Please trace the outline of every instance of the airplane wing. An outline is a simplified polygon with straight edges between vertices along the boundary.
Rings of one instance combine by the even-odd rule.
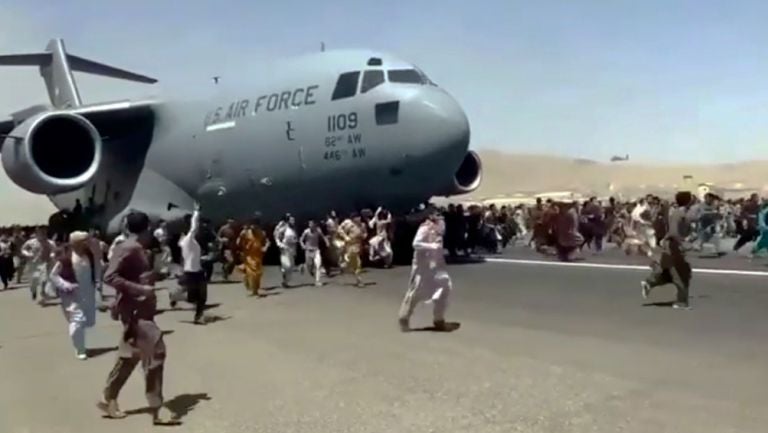
[[[141,126],[148,126],[147,123],[154,121],[155,109],[159,102],[155,100],[140,100],[138,101],[123,101],[97,104],[79,107],[65,111],[81,115],[91,122],[101,135],[103,139],[115,138],[123,134],[134,132]]]
[[[11,132],[15,127],[15,122],[12,120],[7,120],[3,121],[0,121],[0,153],[2,152],[2,148],[5,141],[6,136],[11,133]]]
[[[9,134],[13,129],[15,126],[15,124],[13,120],[7,120],[5,121],[0,121],[0,136],[4,136]]]
[[[89,120],[100,133],[103,139],[111,138],[124,132],[130,131],[143,122],[152,121],[154,114],[153,108],[160,102],[153,100],[147,100],[131,101],[123,101],[111,102],[80,106],[75,108],[55,111],[78,114]],[[15,127],[31,116],[47,110],[45,107],[37,106],[12,114],[10,119],[0,121],[0,152],[5,137],[9,135]]]

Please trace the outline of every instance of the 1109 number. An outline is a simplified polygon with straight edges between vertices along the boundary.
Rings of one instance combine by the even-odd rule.
[[[356,112],[351,112],[347,114],[341,113],[343,114],[332,115],[328,116],[327,122],[328,132],[334,132],[339,131],[350,130],[355,129],[358,125],[358,116]]]

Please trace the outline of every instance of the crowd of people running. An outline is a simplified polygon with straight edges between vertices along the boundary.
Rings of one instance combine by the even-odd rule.
[[[466,210],[461,206],[449,205],[445,213],[446,229],[446,247],[451,255],[474,253],[479,248],[488,253],[497,253],[511,245],[525,244],[542,253],[556,255],[562,260],[570,260],[586,247],[600,253],[607,242],[619,247],[627,254],[639,253],[650,256],[668,232],[668,220],[670,212],[679,207],[674,201],[649,195],[634,201],[621,202],[611,197],[605,204],[594,197],[584,202],[572,201],[567,202],[537,199],[534,206],[517,205],[497,207],[493,204],[487,207],[473,206]],[[693,250],[705,252],[708,246],[711,254],[719,256],[727,253],[721,246],[721,239],[735,238],[734,252],[752,242],[751,256],[768,249],[768,201],[760,199],[757,194],[739,200],[724,200],[714,194],[706,194],[702,200],[692,197],[693,202],[686,207],[686,219],[691,225],[687,241]]]
[[[753,255],[768,247],[768,203],[755,194],[745,200],[727,201],[709,193],[699,201],[691,193],[679,192],[671,202],[651,195],[627,204],[611,198],[605,204],[593,197],[585,202],[561,202],[537,200],[534,206],[449,206],[443,210],[426,206],[397,221],[386,209],[366,210],[340,218],[333,212],[298,228],[296,219],[288,213],[275,226],[266,227],[258,214],[244,221],[229,220],[215,228],[198,206],[184,220],[181,232],[173,234],[162,220],[152,227],[146,214],[131,211],[123,220],[123,231],[108,244],[97,228],[88,229],[82,218],[70,218],[67,213],[56,213],[48,227],[13,227],[0,229],[0,278],[3,290],[28,278],[31,300],[44,304],[56,297],[61,303],[77,358],[87,360],[85,330],[95,325],[97,309],[110,312],[111,318],[124,324],[116,365],[109,375],[100,408],[110,418],[124,418],[116,402],[120,390],[139,361],[145,370],[147,396],[155,424],[175,422],[162,415],[162,383],[165,348],[161,332],[154,319],[157,313],[156,282],[167,278],[179,282],[167,292],[171,308],[181,301],[195,305],[194,323],[204,325],[208,286],[218,268],[225,281],[239,268],[245,288],[254,297],[266,296],[262,284],[264,260],[269,250],[278,252],[282,287],[292,286],[294,272],[310,273],[316,286],[323,286],[328,279],[345,273],[356,286],[363,287],[362,266],[392,267],[398,245],[406,245],[413,249],[411,273],[397,319],[402,332],[410,331],[410,318],[417,303],[432,303],[435,330],[451,329],[444,317],[453,284],[444,262],[446,255],[453,258],[497,253],[511,245],[523,245],[565,261],[572,260],[585,247],[601,252],[607,240],[627,252],[651,256],[651,275],[640,283],[645,298],[655,286],[674,284],[678,290],[674,308],[687,310],[692,270],[685,257],[685,251],[711,245],[715,255],[722,255],[720,238],[735,237],[735,251],[752,242]],[[115,296],[105,296],[104,285],[114,288]]]
[[[650,255],[667,233],[667,218],[676,203],[650,195],[634,201],[624,203],[610,197],[605,204],[593,197],[586,201],[558,201],[537,199],[535,205],[477,206],[450,205],[441,210],[445,223],[444,245],[450,257],[496,254],[511,246],[526,245],[546,255],[555,255],[562,260],[572,260],[586,247],[598,253],[610,242],[629,254],[636,253]],[[215,266],[219,263],[223,279],[227,280],[236,268],[255,267],[244,258],[243,250],[264,249],[265,255],[272,244],[279,253],[284,285],[289,285],[293,269],[311,272],[319,286],[322,276],[330,276],[350,266],[357,269],[362,266],[391,267],[394,261],[393,245],[408,245],[415,234],[415,224],[395,224],[388,210],[380,208],[375,211],[364,210],[341,221],[333,211],[323,219],[308,221],[303,230],[298,230],[294,217],[287,215],[276,226],[264,227],[258,219],[237,222],[232,218],[218,228],[202,216],[193,228],[191,216],[187,217],[185,233],[193,233],[200,248],[202,276],[210,283]],[[756,194],[744,199],[724,200],[713,194],[707,194],[702,201],[695,199],[687,211],[687,219],[692,225],[688,241],[694,250],[703,251],[709,246],[713,255],[725,255],[720,241],[725,238],[736,238],[733,250],[737,251],[752,242],[750,256],[768,249],[768,204]],[[0,281],[5,289],[15,280],[19,284],[26,271],[32,282],[45,279],[34,265],[39,251],[49,248],[54,251],[68,240],[69,232],[86,229],[107,264],[111,249],[124,238],[125,234],[117,236],[109,247],[98,229],[88,229],[78,218],[67,219],[67,212],[59,212],[51,218],[51,225],[45,227],[17,226],[0,228]],[[154,227],[150,251],[154,262],[166,273],[183,267],[183,235],[169,233],[165,222],[161,221]],[[360,263],[345,263],[345,250],[348,246],[360,252]],[[258,295],[259,285],[253,277],[245,280],[251,291]],[[33,284],[32,297],[37,298],[37,284]],[[352,270],[353,275],[359,276],[359,271]]]

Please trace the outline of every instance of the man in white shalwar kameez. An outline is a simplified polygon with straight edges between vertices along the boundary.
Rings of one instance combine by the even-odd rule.
[[[646,254],[650,257],[652,253],[651,251],[655,246],[655,239],[652,221],[648,218],[650,214],[650,207],[645,199],[640,199],[631,213],[631,226],[638,238],[647,248]]]
[[[299,240],[303,250],[305,251],[305,262],[304,267],[315,280],[315,286],[319,287],[322,286],[321,278],[322,270],[322,259],[320,249],[321,242],[327,245],[328,241],[323,234],[320,228],[315,221],[310,220],[307,227]]]
[[[77,358],[81,360],[87,359],[87,354],[85,340],[85,329],[94,327],[96,318],[96,294],[101,278],[101,263],[94,253],[91,243],[91,238],[87,232],[77,231],[70,234],[70,244],[57,260],[50,274],[50,280],[56,289],[61,299],[61,305],[63,313],[69,324],[69,334],[74,346]]]
[[[295,229],[295,220],[293,216],[288,215],[279,223],[274,232],[274,237],[277,245],[280,251],[280,264],[282,276],[282,287],[289,287],[292,274],[295,269],[295,261],[299,239]]]
[[[399,314],[399,324],[403,332],[407,332],[410,328],[410,318],[417,304],[424,301],[433,304],[433,321],[435,329],[444,332],[447,328],[444,315],[448,305],[448,299],[453,285],[446,269],[443,248],[443,239],[444,227],[436,211],[432,211],[427,219],[421,224],[413,241],[414,255],[408,290],[402,302]]]
[[[169,273],[169,269],[172,262],[172,256],[170,247],[168,243],[169,237],[167,226],[166,222],[162,221],[155,231],[153,233],[154,238],[157,240],[160,246],[160,253],[157,259],[157,266],[161,274],[165,275]]]
[[[41,305],[44,301],[44,289],[52,264],[53,254],[55,249],[55,245],[52,241],[48,239],[45,228],[38,228],[33,238],[25,242],[21,249],[21,253],[26,260],[27,268],[27,274],[30,275],[30,288],[31,296],[33,301],[37,300],[38,294],[41,296],[39,302]]]
[[[376,235],[369,240],[369,261],[374,264],[379,264],[386,268],[391,268],[393,259],[393,253],[390,240],[390,235],[392,223],[392,218],[390,213],[381,207],[379,207],[374,215],[374,217],[369,223],[369,228],[375,230]]]

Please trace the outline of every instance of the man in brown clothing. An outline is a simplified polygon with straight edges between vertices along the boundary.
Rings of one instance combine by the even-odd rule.
[[[671,210],[668,218],[667,233],[661,244],[661,253],[658,260],[654,260],[651,266],[652,272],[650,276],[641,282],[643,298],[647,298],[651,290],[655,287],[671,283],[677,288],[677,296],[676,301],[672,307],[676,309],[689,309],[689,287],[692,275],[692,269],[685,256],[685,249],[684,244],[690,233],[690,222],[687,218],[687,214],[692,201],[692,196],[690,192],[685,191],[676,193],[675,199],[677,207]]]
[[[119,344],[117,362],[108,377],[102,402],[97,405],[110,418],[124,418],[125,414],[120,411],[117,400],[120,391],[138,363],[141,362],[146,382],[146,394],[154,425],[175,425],[179,421],[163,415],[163,395],[162,390],[164,365],[166,350],[161,331],[154,321],[156,310],[156,298],[153,285],[155,278],[141,243],[148,241],[149,220],[146,214],[139,212],[133,212],[126,217],[126,227],[129,234],[128,239],[115,248],[104,278],[105,282],[117,291],[117,299],[112,308],[113,318],[123,323],[123,331]]]

